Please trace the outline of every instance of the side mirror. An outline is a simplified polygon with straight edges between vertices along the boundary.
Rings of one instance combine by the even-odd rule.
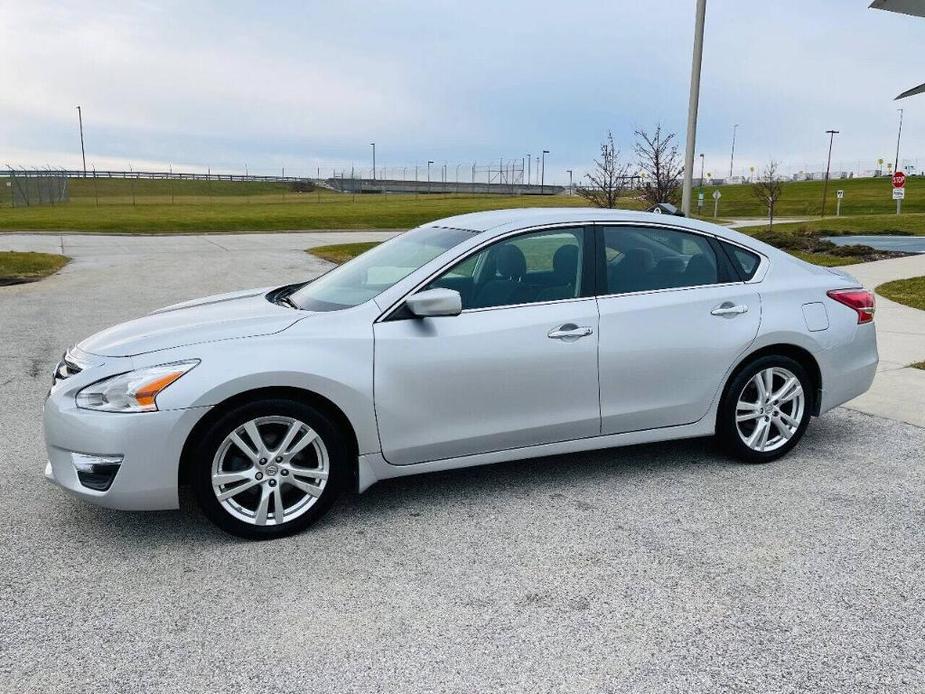
[[[462,308],[461,295],[457,291],[444,288],[435,288],[422,291],[407,298],[405,303],[412,314],[418,317],[453,316],[460,315]]]

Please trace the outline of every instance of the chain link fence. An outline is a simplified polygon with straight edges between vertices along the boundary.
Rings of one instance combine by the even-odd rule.
[[[10,170],[6,182],[9,203],[11,207],[28,207],[58,204],[69,200],[69,179],[63,172],[50,170],[46,171],[22,171]]]

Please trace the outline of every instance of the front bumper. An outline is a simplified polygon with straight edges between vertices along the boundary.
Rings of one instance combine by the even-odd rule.
[[[124,510],[149,510],[174,509],[178,507],[178,473],[182,449],[192,429],[209,408],[197,408],[132,414],[99,412],[77,408],[73,396],[63,393],[53,393],[45,402],[43,418],[48,461],[45,470],[46,478],[73,494],[87,501],[110,508]],[[110,487],[103,492],[81,485],[71,453],[79,453],[124,457]]]

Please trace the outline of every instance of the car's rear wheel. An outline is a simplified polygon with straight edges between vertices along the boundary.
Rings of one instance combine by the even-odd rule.
[[[236,535],[251,539],[267,539],[302,531],[330,507],[349,475],[347,448],[344,438],[333,423],[321,412],[303,403],[286,399],[270,399],[246,404],[228,411],[209,427],[196,446],[191,479],[195,496],[204,513],[221,528]]]
[[[759,358],[748,364],[735,375],[727,388],[717,416],[717,438],[722,447],[731,455],[745,462],[762,463],[780,458],[792,449],[803,436],[811,416],[813,389],[807,371],[796,361],[786,356],[770,355]]]

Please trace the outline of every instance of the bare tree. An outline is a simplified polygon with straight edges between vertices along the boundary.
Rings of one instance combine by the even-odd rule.
[[[776,161],[772,160],[760,174],[756,180],[752,185],[752,192],[757,199],[768,208],[769,222],[769,229],[773,227],[774,212],[776,204],[781,195],[783,188],[783,183],[779,180],[778,171],[779,165]]]
[[[629,174],[630,164],[621,162],[621,153],[614,143],[612,132],[608,131],[607,139],[600,146],[600,158],[594,161],[595,167],[593,171],[584,175],[588,180],[588,185],[577,187],[577,194],[589,201],[592,205],[602,208],[616,208],[619,199],[624,193]]]
[[[676,202],[683,169],[683,162],[678,150],[676,133],[664,133],[658,123],[653,134],[641,129],[634,132],[637,138],[634,148],[640,170],[644,176],[641,189],[643,199],[651,205],[666,202]]]

